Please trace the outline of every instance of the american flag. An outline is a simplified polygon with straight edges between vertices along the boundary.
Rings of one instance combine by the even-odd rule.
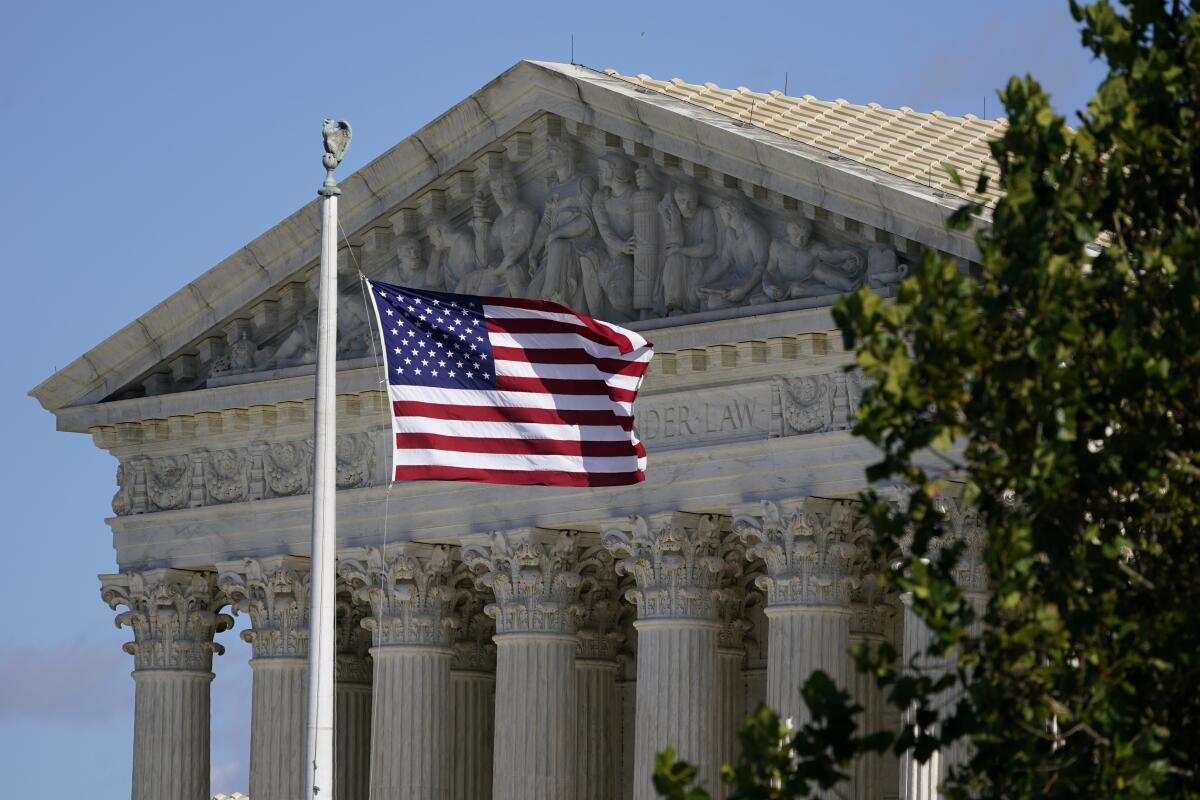
[[[385,352],[395,440],[393,461],[395,480],[449,480],[524,485],[591,486],[627,485],[644,480],[645,452],[633,429],[633,403],[653,352],[651,344],[634,332],[584,316],[556,303],[515,298],[480,297],[406,288],[368,280]]]

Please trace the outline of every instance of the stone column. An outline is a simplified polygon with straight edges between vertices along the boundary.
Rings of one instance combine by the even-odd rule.
[[[224,649],[213,641],[214,634],[233,627],[230,615],[217,613],[219,605],[214,574],[171,569],[154,569],[100,576],[102,598],[113,609],[124,605],[128,610],[117,615],[115,624],[132,628],[135,639],[123,648],[135,658],[135,691],[132,800],[208,800],[210,789],[210,694],[212,655]]]
[[[954,571],[957,584],[976,613],[977,619],[969,634],[977,636],[982,624],[980,617],[986,609],[988,593],[984,549],[986,542],[986,530],[976,510],[951,498],[941,497],[936,502],[937,508],[944,516],[944,534],[931,541],[925,557],[931,560],[938,558],[941,548],[955,542],[963,542],[964,548]],[[968,743],[959,739],[934,754],[922,765],[908,752],[901,757],[900,767],[902,787],[901,797],[907,800],[933,800],[941,796],[940,785],[953,767],[969,759]],[[957,654],[952,652],[945,658],[927,653],[933,634],[913,609],[911,595],[905,594],[901,599],[904,606],[903,662],[906,667],[915,663],[919,671],[935,679],[956,666]],[[961,688],[954,687],[933,698],[932,705],[942,720],[952,715],[961,695]],[[902,723],[911,726],[914,721],[911,709],[903,714]],[[905,557],[911,556],[905,547]]]
[[[355,591],[355,598],[370,602],[371,616],[362,623],[373,635],[373,699],[371,713],[370,797],[374,800],[403,800],[407,798],[439,798],[448,796],[450,783],[450,742],[449,731],[451,602],[454,596],[446,581],[450,573],[450,550],[445,547],[403,543],[384,549],[375,547],[342,558],[338,569],[341,576]]]
[[[946,668],[943,659],[931,658],[925,654],[932,640],[932,634],[921,618],[913,611],[911,594],[906,593],[901,596],[903,608],[903,626],[902,663],[905,669],[915,664],[918,671],[935,677]],[[904,800],[933,800],[937,799],[942,765],[942,752],[934,751],[924,764],[916,760],[911,749],[900,756],[901,796]],[[902,724],[907,727],[914,724],[914,710],[907,710],[902,717]]]
[[[478,586],[493,590],[496,602],[485,609],[496,621],[497,666],[493,782],[493,800],[557,800],[576,797],[576,723],[578,696],[575,668],[577,597],[581,580],[577,570],[574,535],[568,533],[529,529],[506,534],[492,534],[489,546],[469,545],[463,547],[463,560],[479,575]]]
[[[851,645],[864,644],[873,650],[889,639],[893,627],[894,609],[886,592],[886,585],[877,568],[872,564],[865,571],[860,584],[852,593],[850,633]],[[859,721],[859,732],[866,734],[878,732],[886,727],[885,711],[886,701],[873,675],[852,670],[851,696],[863,709]],[[884,769],[885,761],[893,757],[888,754],[870,754],[856,760],[851,786],[851,796],[857,800],[877,800],[885,796]]]
[[[767,681],[767,703],[798,729],[811,719],[800,690],[813,671],[822,670],[839,686],[848,687],[852,663],[849,655],[850,591],[855,582],[856,547],[851,542],[852,505],[838,500],[826,509],[807,499],[784,506],[764,501],[760,513],[736,513],[734,527],[747,545],[747,557],[762,558],[767,572],[755,582],[767,595],[766,615],[769,622]]]
[[[673,745],[679,757],[699,766],[699,778],[710,787],[716,787],[719,779],[717,724],[718,617],[717,604],[723,561],[715,554],[719,541],[719,522],[713,517],[676,513],[653,518],[633,517],[630,531],[611,529],[605,533],[604,543],[618,560],[618,572],[634,575],[637,587],[626,595],[637,607],[636,627],[638,639],[634,799],[651,800],[657,796],[651,783],[655,753]]]
[[[335,796],[338,800],[368,800],[369,795],[372,686],[373,665],[369,655],[372,636],[362,625],[365,616],[369,614],[369,606],[356,602],[343,584],[340,588],[337,603],[335,687]]]
[[[720,625],[718,638],[717,717],[716,726],[718,765],[733,764],[737,759],[740,749],[738,731],[745,718],[746,697],[743,670],[747,653],[745,638],[752,626],[746,619],[746,610],[752,596],[745,586],[745,550],[736,534],[731,533],[724,536],[720,554],[725,564],[718,610]],[[714,800],[724,800],[729,789],[720,781],[709,790]]]
[[[580,595],[582,612],[579,628],[576,662],[579,702],[576,750],[577,754],[578,800],[618,800],[620,789],[620,708],[617,690],[617,650],[624,637],[620,630],[621,603],[612,555],[602,548],[592,548],[579,560],[583,581]]]
[[[309,576],[307,559],[293,556],[274,556],[218,564],[218,585],[235,612],[249,614],[253,628],[242,633],[242,638],[251,644],[253,656],[250,662],[253,677],[251,715],[250,777],[250,796],[264,800],[290,800],[303,794],[304,780],[307,647],[309,634]]]
[[[745,702],[744,713],[747,717],[761,705],[766,703],[766,674],[768,642],[768,621],[764,613],[765,599],[761,592],[755,591],[749,595],[746,610],[746,618],[751,627],[746,637],[747,657],[743,671],[745,692]],[[754,573],[755,582],[762,571],[760,563]],[[752,580],[751,585],[756,585]]]
[[[451,759],[452,767],[451,800],[490,800],[492,795],[493,751],[495,723],[495,688],[496,648],[492,640],[495,629],[495,622],[484,613],[484,607],[490,602],[491,594],[486,595],[474,588],[474,579],[466,565],[459,563],[455,573],[456,599],[455,616],[459,623],[452,656],[450,713],[451,723]]]

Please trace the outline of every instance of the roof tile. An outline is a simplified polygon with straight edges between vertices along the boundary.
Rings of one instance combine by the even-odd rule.
[[[922,113],[905,106],[898,109],[885,108],[876,103],[858,105],[841,98],[831,101],[820,100],[811,95],[792,97],[775,90],[765,94],[745,88],[725,89],[710,82],[702,85],[688,83],[676,77],[664,82],[646,75],[628,76],[606,69],[607,74],[735,118],[795,140],[856,160],[881,170],[953,194],[963,194],[939,165],[946,161],[956,165],[967,187],[972,187],[981,167],[996,172],[987,142],[1001,135],[1008,122],[1002,119],[988,120],[971,115],[953,116],[940,111]],[[969,195],[992,206],[1001,194],[993,185],[983,196]]]

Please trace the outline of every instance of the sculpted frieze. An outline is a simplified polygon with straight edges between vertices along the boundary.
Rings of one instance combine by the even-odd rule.
[[[537,298],[557,301],[599,318],[624,322],[815,298],[830,298],[865,285],[884,292],[906,275],[908,255],[846,227],[828,225],[819,211],[742,191],[738,181],[718,181],[703,168],[687,172],[641,148],[634,156],[619,148],[600,145],[596,135],[576,139],[561,132],[546,136],[542,156],[515,164],[499,153],[490,153],[449,191],[434,189],[413,208],[394,215],[392,228],[373,228],[367,235],[370,246],[346,248],[340,266],[338,354],[342,359],[371,356],[371,321],[357,279],[358,271],[400,285],[460,293]],[[314,363],[316,340],[314,270],[305,283],[292,285],[286,313],[264,314],[227,332],[228,347],[207,366],[210,378]]]
[[[112,511],[118,516],[301,495],[310,491],[313,443],[311,439],[271,443],[259,442],[243,447],[215,450],[197,449],[187,453],[152,457],[134,456],[119,463],[117,471],[118,489],[112,500]],[[379,478],[375,473],[375,445],[370,432],[340,434],[337,440],[336,480],[339,490],[373,486]]]

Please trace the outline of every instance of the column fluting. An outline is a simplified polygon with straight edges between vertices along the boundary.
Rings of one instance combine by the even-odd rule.
[[[359,600],[369,602],[372,614],[361,623],[373,636],[371,655],[373,663],[370,750],[370,796],[373,800],[448,797],[450,784],[450,743],[449,732],[451,603],[454,595],[446,581],[450,573],[449,547],[401,543],[386,549],[374,547],[342,557],[338,571]]]
[[[210,734],[212,655],[223,652],[223,647],[212,640],[215,633],[232,628],[232,617],[216,612],[223,602],[218,596],[214,574],[170,569],[156,569],[100,576],[102,598],[113,609],[124,605],[128,610],[117,615],[116,623],[133,629],[135,639],[123,648],[135,658],[135,694],[132,787],[132,800],[208,800],[210,787]]]
[[[493,800],[559,800],[577,796],[576,750],[578,701],[575,634],[580,583],[574,534],[528,528],[521,531],[493,534],[489,546],[473,544],[463,546],[463,559],[479,576],[477,586],[492,590],[496,601],[485,609],[496,621],[495,643],[497,650],[495,728],[493,760]]]
[[[655,754],[671,745],[679,757],[699,766],[699,778],[710,788],[718,785],[717,687],[719,619],[717,606],[724,563],[716,553],[720,540],[720,523],[715,517],[676,513],[649,518],[634,516],[628,530],[612,528],[605,533],[604,544],[617,559],[617,572],[634,576],[636,586],[626,595],[637,607],[637,664],[636,717],[633,796],[638,800],[652,800],[657,796],[652,784]]]
[[[252,703],[249,796],[268,800],[288,800],[303,794],[305,753],[307,647],[309,632],[309,576],[307,559],[290,555],[218,564],[218,585],[235,612],[249,614],[252,627],[242,633],[242,638],[252,645]]]

